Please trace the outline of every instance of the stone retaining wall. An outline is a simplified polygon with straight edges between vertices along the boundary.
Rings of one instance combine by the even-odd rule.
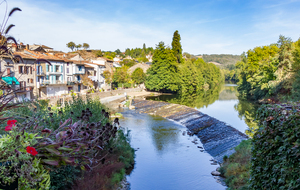
[[[187,127],[191,133],[197,135],[200,139],[206,152],[207,152],[212,156],[219,162],[222,162],[225,155],[229,156],[234,153],[234,149],[242,140],[246,140],[248,137],[243,133],[221,121],[207,115],[197,110],[183,105],[173,104],[165,102],[152,101],[146,100],[135,99],[131,102],[138,112],[161,116],[165,118],[173,120]]]

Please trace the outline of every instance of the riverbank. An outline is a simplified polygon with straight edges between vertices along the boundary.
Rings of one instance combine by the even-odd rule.
[[[242,140],[248,139],[247,135],[230,126],[223,122],[218,120],[195,109],[182,105],[174,104],[163,102],[144,100],[135,99],[132,101],[132,105],[135,106],[137,112],[142,113],[146,113],[152,115],[157,115],[177,122],[186,127],[189,131],[189,135],[197,135],[200,139],[203,146],[204,150],[212,156],[216,160],[220,163],[222,162],[225,155],[229,156],[235,152],[234,149]]]

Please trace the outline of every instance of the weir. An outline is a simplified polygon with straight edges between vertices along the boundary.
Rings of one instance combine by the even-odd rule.
[[[210,154],[215,160],[221,163],[225,155],[229,156],[235,152],[234,148],[243,140],[248,139],[247,135],[239,131],[233,127],[227,124],[197,110],[186,106],[164,102],[145,100],[135,99],[132,101],[132,105],[135,106],[136,111],[153,115],[157,115],[178,122],[184,126],[193,134],[198,136],[206,152]]]

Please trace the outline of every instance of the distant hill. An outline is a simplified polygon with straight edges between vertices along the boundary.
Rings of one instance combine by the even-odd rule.
[[[229,65],[237,63],[236,62],[241,60],[240,55],[224,54],[213,54],[207,55],[209,54],[203,54],[202,57],[205,62],[211,62],[215,64],[215,63],[219,63],[225,66],[225,65]],[[197,55],[200,56],[202,55]]]

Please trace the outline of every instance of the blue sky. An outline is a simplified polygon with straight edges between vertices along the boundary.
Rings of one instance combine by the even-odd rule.
[[[106,51],[119,49],[123,51],[128,48],[142,47],[143,43],[153,47],[161,41],[170,46],[174,31],[179,30],[183,51],[195,54],[239,54],[257,46],[268,45],[272,43],[276,43],[280,34],[290,37],[295,41],[300,37],[300,0],[254,0],[250,1],[246,0],[155,0],[148,1],[120,0],[50,0],[7,0],[9,9],[17,6],[24,10],[13,15],[9,22],[17,26],[11,30],[11,35],[25,43],[45,44],[58,50],[69,51],[65,44],[71,41],[78,43],[89,43],[92,49],[101,49]],[[0,18],[3,18],[4,7],[2,3],[0,7]]]

